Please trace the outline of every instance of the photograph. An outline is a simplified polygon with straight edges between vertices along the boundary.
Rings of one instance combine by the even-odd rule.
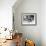
[[[22,25],[36,25],[37,21],[36,17],[37,19],[37,14],[35,13],[25,13],[23,14],[22,15],[22,20],[21,18],[22,22]]]

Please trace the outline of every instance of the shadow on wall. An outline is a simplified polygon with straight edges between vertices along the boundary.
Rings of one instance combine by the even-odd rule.
[[[40,38],[40,32],[41,30],[39,25],[40,25],[40,21],[39,20],[41,16],[37,16],[38,18],[37,18],[37,22],[38,22],[37,26],[22,26],[20,23],[21,23],[21,14],[23,11],[24,13],[32,13],[32,12],[35,13],[36,11],[37,15],[39,15],[40,14],[39,11],[40,11],[40,5],[39,5],[40,3],[39,3],[40,2],[39,0],[36,1],[36,0],[34,0],[32,1],[32,0],[24,0],[22,4],[20,3],[22,5],[16,4],[16,5],[14,3],[13,12],[14,12],[14,15],[15,17],[14,18],[15,18],[15,21],[14,22],[15,22],[15,27],[20,32],[20,31],[23,32],[23,36],[25,40],[27,38],[27,39],[33,39],[35,41],[36,46],[41,46],[41,38]],[[27,34],[25,32],[27,32],[28,33],[28,37]],[[39,34],[37,35],[38,32]],[[16,5],[18,6],[16,7]],[[34,8],[36,8],[34,9]],[[16,25],[18,25],[16,26]],[[34,30],[32,31],[32,30]],[[31,5],[30,4],[31,4]],[[18,26],[18,27],[17,27]],[[32,33],[31,32],[32,32]],[[30,34],[31,33],[31,34]]]

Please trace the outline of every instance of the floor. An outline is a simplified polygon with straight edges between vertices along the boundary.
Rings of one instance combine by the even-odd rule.
[[[0,46],[16,46],[15,41],[15,39],[11,40],[6,40],[6,42],[2,43]]]

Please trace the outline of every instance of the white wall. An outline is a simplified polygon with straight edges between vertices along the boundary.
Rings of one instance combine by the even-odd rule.
[[[24,1],[19,4],[22,4],[17,7],[15,6],[17,5],[13,5],[16,7],[13,8],[14,14],[15,19],[14,17],[15,21],[15,29],[19,30],[18,31],[18,32],[22,32],[25,39],[27,37],[29,39],[31,39],[35,41],[36,46],[46,46],[45,42],[46,44],[46,38],[45,40],[46,36],[45,37],[46,33],[46,27],[45,29],[46,25],[46,18],[45,20],[46,16],[46,12],[45,14],[46,10],[46,4],[45,6],[46,2],[45,0],[22,0]],[[21,23],[21,17],[22,13],[37,13],[37,25],[35,26],[22,26]]]
[[[41,3],[41,34],[42,42],[42,46],[46,46],[46,0],[42,0]]]
[[[0,0],[0,27],[6,27],[10,29],[12,28],[12,7],[16,1],[17,0]]]

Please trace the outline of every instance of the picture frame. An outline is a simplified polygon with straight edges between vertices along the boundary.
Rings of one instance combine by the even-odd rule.
[[[22,13],[21,20],[21,24],[23,25],[32,26],[37,25],[37,13]]]

